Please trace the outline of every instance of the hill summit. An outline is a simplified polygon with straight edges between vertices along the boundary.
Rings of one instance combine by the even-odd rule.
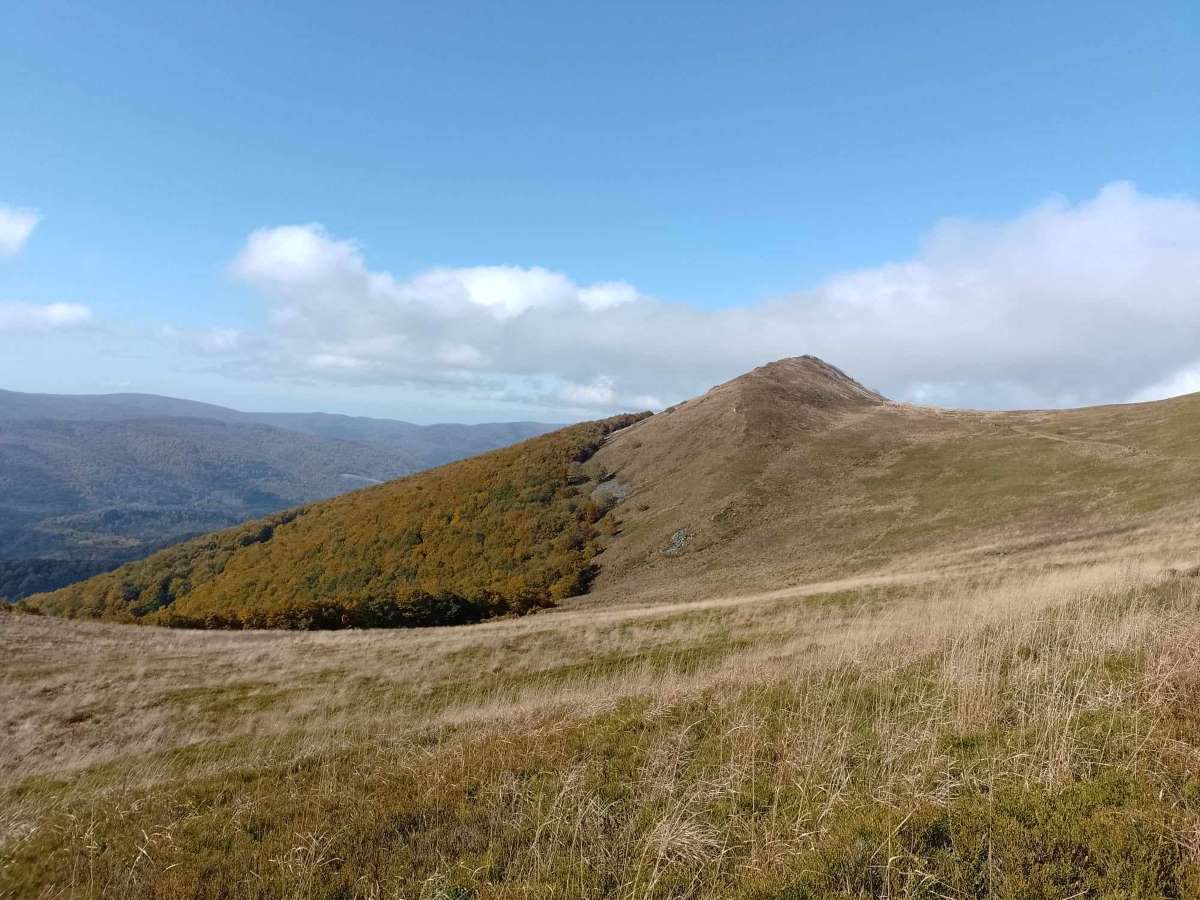
[[[840,369],[815,356],[804,355],[782,359],[758,367],[713,389],[710,393],[734,390],[743,392],[756,400],[774,403],[783,402],[808,405],[818,408],[844,407],[888,402],[886,398],[856,381]]]
[[[729,415],[724,428],[733,427],[741,449],[748,449],[766,439],[819,427],[845,411],[888,402],[883,396],[865,387],[834,366],[816,357],[807,355],[779,360],[759,367],[713,388],[705,394],[675,408],[680,420],[696,417],[698,427],[711,427],[714,415]]]
[[[1055,547],[1071,557],[1094,552],[1106,535],[1153,530],[1164,517],[1183,515],[1196,506],[1186,485],[1199,487],[1200,437],[1191,422],[1200,411],[1200,394],[1150,403],[1049,411],[991,412],[940,409],[890,401],[819,358],[802,356],[766,364],[612,436],[595,458],[628,492],[621,511],[622,534],[604,554],[601,573],[592,590],[596,603],[729,596],[885,571],[982,570],[999,559],[1017,563],[1035,548]]]

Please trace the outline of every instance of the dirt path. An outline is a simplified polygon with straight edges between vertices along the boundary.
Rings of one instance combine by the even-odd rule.
[[[917,584],[947,577],[947,572],[926,571],[860,576],[808,583],[768,591],[720,596],[698,600],[624,606],[591,606],[587,608],[559,608],[546,614],[553,617],[585,615],[591,619],[621,620],[731,607],[789,599],[796,599],[847,590],[902,584]]]

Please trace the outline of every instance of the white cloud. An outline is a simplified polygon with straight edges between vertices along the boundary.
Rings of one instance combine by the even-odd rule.
[[[559,388],[559,394],[570,406],[585,406],[607,407],[612,405],[617,399],[617,393],[615,389],[615,379],[609,376],[597,376],[590,384],[579,384],[567,381]]]
[[[8,333],[29,334],[68,331],[90,326],[93,320],[92,310],[84,305],[72,303],[60,303],[38,304],[10,301],[0,301],[0,334]],[[0,258],[15,256],[22,250],[26,242],[39,223],[39,217],[32,211],[0,205]]]
[[[480,365],[484,361],[481,352],[471,345],[458,343],[447,343],[442,345],[441,349],[438,354],[439,361],[450,367],[472,367]]]
[[[1140,401],[1161,399],[1191,393],[1200,392],[1200,363],[1180,369],[1168,377],[1138,391],[1133,395],[1132,399]]]
[[[414,290],[431,299],[441,297],[444,303],[468,304],[486,309],[499,319],[512,318],[532,308],[547,308],[568,302],[578,292],[565,276],[539,267],[525,269],[509,266],[491,266],[457,269],[440,269],[422,275],[414,284]]]
[[[31,211],[0,205],[0,258],[15,256],[20,252],[39,222],[38,216]]]
[[[196,342],[198,347],[202,352],[210,354],[219,354],[231,352],[242,347],[244,339],[243,331],[233,328],[214,328],[196,335]]]
[[[339,272],[360,272],[363,266],[358,251],[353,242],[332,240],[321,225],[314,224],[261,229],[252,233],[231,267],[235,275],[248,281],[281,289],[315,283]]]
[[[336,370],[358,371],[366,368],[370,365],[368,361],[359,357],[328,353],[318,353],[308,357],[308,363],[312,369],[338,371]]]
[[[233,274],[259,291],[268,309],[268,331],[227,348],[231,364],[265,375],[327,379],[472,394],[488,402],[517,401],[581,412],[673,402],[773,358],[815,352],[892,397],[951,405],[1042,406],[1121,400],[1199,385],[1200,337],[1200,203],[1190,199],[1154,197],[1117,182],[1079,205],[1054,199],[1004,222],[945,221],[934,227],[913,259],[833,276],[815,290],[716,312],[650,298],[623,281],[579,286],[564,274],[537,267],[497,266],[429,270],[406,279],[370,269],[356,243],[331,237],[319,224],[263,229],[252,234],[233,264]]]
[[[13,332],[22,333],[50,332],[76,329],[90,325],[92,321],[92,311],[87,307],[79,304],[59,303],[40,305],[16,302],[0,302],[0,333]]]
[[[589,286],[579,290],[579,299],[589,310],[600,311],[624,304],[635,302],[639,298],[638,293],[633,286],[623,282],[610,282]]]

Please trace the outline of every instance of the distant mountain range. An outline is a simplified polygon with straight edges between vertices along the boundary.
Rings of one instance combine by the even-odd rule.
[[[199,402],[146,394],[56,395],[0,391],[0,597],[13,600],[103,571],[187,537],[504,446],[558,427],[534,422],[423,426],[403,421],[314,413],[248,413]]]
[[[158,418],[181,418],[211,420],[232,424],[256,424],[276,427],[316,437],[344,441],[360,441],[380,445],[400,453],[409,471],[432,467],[503,446],[555,429],[561,425],[524,421],[469,425],[450,423],[423,426],[406,421],[322,413],[300,413],[244,412],[208,403],[148,394],[124,393],[89,395],[63,395],[24,393],[0,390],[0,425],[7,426],[9,422],[45,419],[92,422],[140,420]]]

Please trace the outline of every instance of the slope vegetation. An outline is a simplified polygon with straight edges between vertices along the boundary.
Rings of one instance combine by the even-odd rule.
[[[632,415],[567,428],[509,448],[202,537],[57,592],[30,598],[34,608],[67,616],[149,620],[174,624],[244,627],[336,627],[340,625],[437,624],[470,621],[513,610],[523,610],[584,591],[593,573],[606,506],[592,499],[586,463],[607,433],[636,421]]]
[[[662,413],[638,421],[606,440],[589,466],[595,485],[563,496],[576,505],[531,506],[522,491],[584,477],[557,458],[492,455],[429,477],[362,492],[342,502],[314,506],[276,530],[286,541],[253,538],[269,522],[203,539],[155,560],[131,581],[126,571],[38,601],[39,607],[75,614],[148,616],[168,606],[173,616],[260,624],[259,612],[284,610],[303,624],[313,603],[330,609],[405,596],[407,591],[453,592],[485,604],[479,591],[496,592],[508,604],[527,594],[543,600],[578,594],[596,571],[587,603],[668,602],[769,591],[840,578],[903,573],[988,571],[996,562],[1015,565],[1048,551],[1071,563],[1106,558],[1116,547],[1128,554],[1168,533],[1178,545],[1184,533],[1177,526],[1200,511],[1200,394],[1161,402],[1058,411],[988,412],[946,410],[891,402],[819,359],[801,356],[761,367]],[[589,517],[620,500],[619,522],[609,517],[600,561],[591,534],[567,536],[590,499]],[[522,447],[557,447],[592,426]],[[499,475],[491,468],[519,460],[520,472]],[[322,623],[343,614],[313,613]],[[572,563],[559,565],[569,543]],[[425,545],[435,531],[444,540]]]
[[[293,596],[377,596],[354,585],[413,569],[424,574],[398,589],[530,588],[534,600],[602,561],[594,591],[549,615],[504,618],[466,628],[194,633],[0,612],[0,896],[123,898],[399,897],[762,900],[769,898],[1200,898],[1200,556],[1195,537],[1200,399],[1061,412],[955,413],[886,402],[820,361],[799,358],[763,368],[669,411],[601,436],[629,420],[579,426],[514,448],[203,539],[189,551],[40,600],[67,613],[163,619],[192,604],[239,617],[239,590],[272,606]],[[595,522],[600,497],[626,499]]]
[[[806,582],[874,573],[987,570],[997,561],[1018,565],[1047,549],[1076,562],[1104,557],[1116,545],[1130,552],[1167,532],[1180,538],[1179,521],[1193,521],[1200,507],[1200,394],[1158,402],[1055,411],[985,412],[940,409],[886,401],[820,360],[799,357],[764,366],[613,436],[596,458],[627,490],[621,536],[607,553],[594,592],[595,602],[674,600],[778,589]]]
[[[150,553],[164,544],[411,472],[414,468],[391,450],[362,443],[315,438],[274,427],[188,418],[148,418],[111,421],[19,420],[4,422],[0,430],[0,564],[0,596],[18,600],[31,587],[47,590],[69,582],[71,575],[90,568],[89,574]]]
[[[490,450],[551,430],[552,426],[526,422],[468,425],[421,426],[402,421],[313,413],[246,413],[210,404],[146,394],[56,395],[0,391],[0,599],[16,600],[38,591],[49,591],[195,535]]]
[[[0,614],[0,896],[107,898],[546,898],[702,900],[789,898],[1192,898],[1200,896],[1200,717],[1200,578],[1105,566],[1041,569],[999,582],[945,581],[911,590],[889,585],[718,606],[697,602],[617,611],[597,606],[460,628],[290,632],[189,632]]]

